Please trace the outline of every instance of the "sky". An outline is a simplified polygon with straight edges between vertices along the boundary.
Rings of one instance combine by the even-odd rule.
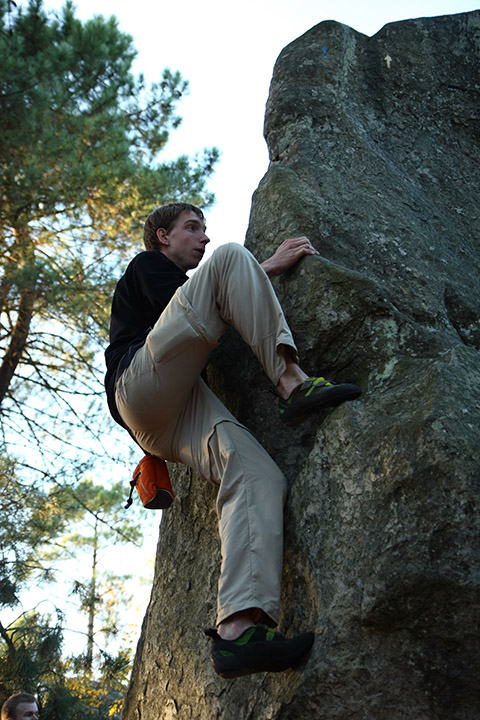
[[[207,147],[217,146],[221,153],[221,159],[208,187],[216,196],[216,205],[207,212],[207,232],[211,239],[210,251],[219,244],[230,241],[243,243],[248,225],[252,195],[268,168],[268,152],[263,136],[264,111],[275,61],[284,47],[317,24],[326,20],[335,20],[369,36],[376,34],[386,23],[417,17],[451,14],[480,9],[480,0],[370,0],[244,0],[240,3],[231,3],[224,0],[183,0],[179,3],[168,0],[137,0],[123,3],[116,0],[76,0],[78,18],[85,20],[96,14],[118,17],[120,29],[132,35],[138,55],[133,72],[144,74],[149,83],[159,80],[165,67],[178,71],[189,81],[190,92],[179,104],[178,113],[184,118],[180,128],[174,132],[160,160],[170,160],[183,154],[194,155]],[[62,0],[44,0],[45,9],[58,9],[64,4]]]
[[[208,189],[216,194],[216,205],[207,212],[207,231],[211,239],[210,250],[224,242],[232,241],[243,243],[247,229],[252,195],[268,168],[268,152],[263,136],[264,111],[275,61],[285,46],[320,22],[333,19],[369,36],[374,35],[387,23],[417,17],[451,14],[479,9],[480,1],[454,0],[375,0],[368,2],[353,0],[247,0],[235,4],[220,0],[183,0],[179,3],[157,0],[136,0],[132,3],[113,0],[76,0],[78,18],[85,20],[97,14],[117,17],[120,29],[132,35],[138,56],[133,69],[136,74],[142,72],[149,83],[160,80],[164,67],[180,72],[190,85],[189,93],[179,104],[178,113],[184,118],[180,128],[174,132],[160,160],[170,160],[183,154],[194,155],[207,147],[218,146],[221,158]],[[142,558],[152,562],[155,552],[158,525],[153,522],[153,531],[148,533]],[[138,625],[143,617],[149,594],[149,589],[138,593]],[[64,4],[63,0],[43,0],[46,10],[57,10]],[[133,556],[132,565],[124,570],[133,572],[138,565],[138,557]],[[27,0],[17,0],[17,5],[26,5]],[[122,563],[126,557],[122,550]]]

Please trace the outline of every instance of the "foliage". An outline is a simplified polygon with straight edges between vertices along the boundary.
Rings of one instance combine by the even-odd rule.
[[[0,677],[4,692],[8,692],[9,687],[20,687],[29,692],[34,692],[45,677],[51,677],[61,660],[62,636],[62,616],[58,614],[54,622],[50,616],[43,616],[33,611],[22,615],[9,628],[7,632],[8,641],[1,647],[0,662]]]
[[[0,607],[17,605],[19,589],[32,577],[39,583],[47,582],[52,576],[50,567],[41,562],[39,557],[40,549],[55,536],[64,531],[68,520],[80,511],[75,499],[67,490],[67,486],[55,485],[49,488],[33,481],[19,479],[15,461],[7,457],[0,458]]]
[[[84,673],[81,664],[72,659],[62,660],[61,654],[63,641],[62,618],[57,616],[56,620],[32,611],[22,616],[8,631],[10,641],[9,645],[0,646],[0,703],[10,694],[12,688],[20,688],[37,696],[42,720],[83,720],[88,718],[99,720],[119,719],[128,674],[131,667],[131,652],[123,649],[115,656],[106,655],[95,679]]]
[[[119,718],[123,703],[123,697],[132,663],[131,654],[126,650],[122,650],[115,656],[105,656],[100,675],[95,681],[88,676],[77,674],[72,675],[68,673],[69,662],[66,666],[66,686],[71,696],[75,697],[85,710],[85,718],[105,718],[114,719]]]
[[[101,561],[104,550],[130,543],[139,544],[142,538],[142,529],[136,515],[129,513],[127,518],[124,511],[125,487],[123,483],[117,483],[107,488],[88,479],[84,479],[75,487],[75,497],[79,504],[89,511],[76,521],[73,531],[70,523],[67,534],[59,538],[43,552],[43,558],[58,565],[59,561],[75,561],[76,573],[73,583],[72,593],[76,594],[80,601],[80,610],[86,614],[85,633],[87,639],[83,664],[85,671],[91,671],[93,666],[94,644],[98,644],[95,636],[102,634],[106,643],[118,634],[123,624],[120,616],[125,611],[131,598],[125,590],[125,581],[130,577],[111,570],[109,564]]]
[[[20,688],[38,695],[42,706],[42,718],[47,719],[118,717],[131,663],[130,651],[123,647],[114,655],[98,645],[95,636],[99,632],[105,635],[107,647],[120,626],[117,615],[122,610],[121,595],[117,589],[124,577],[107,572],[102,574],[100,568],[101,546],[139,542],[142,534],[134,515],[124,516],[120,499],[125,499],[125,489],[120,482],[109,489],[85,479],[69,485],[65,482],[55,484],[48,489],[25,485],[15,476],[15,464],[4,462],[0,480],[0,514],[4,520],[0,526],[0,609],[17,605],[19,591],[27,580],[34,578],[38,586],[48,586],[62,569],[58,557],[75,557],[77,574],[75,582],[87,614],[83,631],[85,638],[85,653],[64,661],[62,652],[65,622],[62,612],[56,607],[53,617],[35,610],[23,613],[13,622],[0,621],[0,695],[5,697]],[[78,552],[85,548],[94,557],[91,561],[91,576],[82,581]],[[98,649],[94,675],[92,671],[94,645]],[[96,634],[93,630],[93,622],[98,617],[102,622]],[[105,593],[115,594],[114,601],[105,602]],[[106,604],[106,611],[102,618],[102,610]]]

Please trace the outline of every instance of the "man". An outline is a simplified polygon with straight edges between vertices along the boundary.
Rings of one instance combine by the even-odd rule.
[[[1,711],[1,720],[39,720],[39,713],[36,701],[33,695],[26,693],[18,693],[11,696],[3,703]]]
[[[225,678],[261,671],[280,671],[296,665],[309,651],[314,640],[311,632],[287,640],[270,628],[278,623],[283,547],[283,508],[286,490],[286,479],[268,454],[207,387],[200,374],[229,324],[235,327],[256,355],[279,394],[279,419],[290,423],[315,410],[359,397],[360,389],[352,384],[335,385],[320,378],[308,378],[298,363],[295,343],[269,279],[290,269],[300,258],[318,254],[306,237],[287,239],[261,266],[246,248],[234,243],[221,245],[190,279],[185,273],[199,265],[209,240],[202,210],[189,204],[175,203],[156,209],[145,222],[144,239],[146,250],[133,259],[117,285],[113,300],[109,346],[106,352],[106,387],[111,415],[130,432],[142,449],[169,461],[184,463],[219,485],[217,507],[222,556],[217,608],[217,631],[208,631],[213,640],[212,659],[216,671]]]

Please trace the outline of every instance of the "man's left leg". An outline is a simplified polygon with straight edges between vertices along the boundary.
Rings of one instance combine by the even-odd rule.
[[[181,462],[194,467],[205,477],[219,483],[217,505],[222,561],[218,591],[217,617],[218,631],[208,631],[213,639],[212,660],[217,673],[225,677],[234,677],[255,672],[284,670],[297,664],[311,649],[314,636],[308,632],[288,640],[268,627],[277,624],[280,604],[283,555],[283,511],[286,493],[286,479],[273,460],[247,429],[238,423],[213,393],[199,380],[192,393],[191,401],[185,409],[175,441]],[[223,626],[239,614],[244,618],[250,618],[239,637],[221,635]],[[257,617],[267,624],[255,625]],[[218,420],[222,408],[225,419]]]
[[[247,429],[235,423],[225,422],[216,425],[208,443],[211,474],[220,485],[217,497],[217,511],[222,553],[222,563],[219,584],[217,625],[233,615],[246,609],[257,609],[270,626],[278,623],[283,555],[283,514],[286,491],[286,480],[279,468]]]

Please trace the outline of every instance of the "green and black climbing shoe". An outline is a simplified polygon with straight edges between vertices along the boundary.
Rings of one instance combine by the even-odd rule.
[[[215,670],[222,678],[233,678],[245,675],[262,672],[280,672],[296,666],[310,652],[314,639],[314,633],[308,632],[288,639],[265,625],[259,624],[245,630],[235,641],[223,640],[214,629],[205,630],[206,635],[212,638],[213,642],[211,658]]]
[[[282,422],[289,424],[319,409],[338,405],[344,401],[353,400],[360,396],[361,390],[358,386],[348,383],[337,384],[328,381],[321,377],[307,379],[295,388],[287,399],[279,398],[280,413]]]

